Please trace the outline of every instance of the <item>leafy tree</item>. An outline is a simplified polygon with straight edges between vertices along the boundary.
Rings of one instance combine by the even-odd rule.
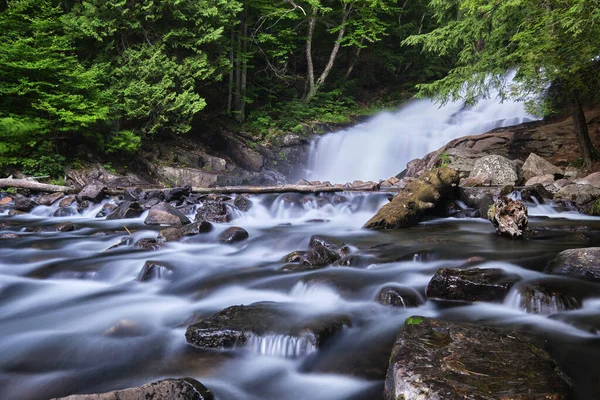
[[[457,64],[446,77],[429,84],[420,85],[421,95],[435,95],[443,101],[462,98],[471,103],[475,102],[482,96],[488,96],[491,88],[499,89],[502,96],[525,100],[538,100],[551,82],[561,88],[561,95],[569,100],[579,146],[586,165],[599,158],[599,154],[591,144],[581,103],[586,96],[599,96],[600,69],[598,63],[600,44],[600,3],[596,0],[520,0],[500,1],[478,0],[432,0],[431,5],[441,26],[431,32],[412,36],[405,40],[405,44],[422,46],[424,50],[441,55],[458,54]],[[507,82],[506,73],[514,68],[517,72],[513,85]]]
[[[82,65],[74,54],[74,49],[64,31],[61,20],[62,12],[57,1],[45,0],[12,0],[0,15],[0,166],[13,165],[23,167],[25,171],[55,174],[61,171],[61,159],[53,156],[58,147],[81,135],[87,135],[90,129],[109,118],[108,98],[102,93],[99,83],[100,70],[95,66],[87,68]]]

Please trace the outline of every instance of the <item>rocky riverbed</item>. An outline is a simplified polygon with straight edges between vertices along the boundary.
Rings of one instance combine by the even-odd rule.
[[[80,394],[69,399],[111,399],[153,396],[169,399],[418,399],[516,398],[593,399],[600,393],[595,364],[600,352],[600,288],[595,254],[600,250],[600,219],[583,213],[590,212],[589,202],[595,201],[592,177],[573,179],[569,186],[577,196],[563,197],[555,187],[560,177],[522,187],[524,166],[509,162],[480,160],[482,173],[456,173],[441,167],[419,177],[403,178],[406,186],[394,201],[390,192],[291,193],[254,195],[197,194],[185,187],[162,190],[127,190],[116,196],[92,184],[77,195],[0,195],[0,341],[0,397],[10,399],[43,399]],[[508,177],[493,187],[484,174]],[[396,221],[365,229],[370,219]],[[517,224],[523,235],[501,234]],[[409,219],[395,213],[410,209]],[[511,169],[502,174],[493,168]],[[415,212],[412,195],[420,208]],[[86,393],[105,393],[89,398]]]

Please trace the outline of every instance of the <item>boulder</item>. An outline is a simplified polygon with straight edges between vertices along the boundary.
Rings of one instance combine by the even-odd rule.
[[[506,329],[491,328],[467,323],[442,321],[418,316],[409,317],[395,339],[385,382],[384,399],[389,400],[412,399],[443,400],[450,399],[454,400],[539,399],[567,400],[573,397],[573,389],[570,381],[546,351],[535,346],[525,335]]]
[[[75,229],[75,227],[73,223],[71,222],[64,222],[59,224],[54,227],[55,231],[62,232],[67,232],[74,231]]]
[[[530,178],[526,181],[525,186],[530,186],[538,184],[546,185],[551,184],[555,182],[555,179],[553,175],[542,175],[538,176],[535,176]]]
[[[333,264],[336,261],[348,255],[350,250],[346,244],[334,238],[316,235],[310,238],[308,251],[301,256],[300,263],[307,266],[321,266]]]
[[[231,244],[245,240],[249,237],[248,232],[244,229],[240,227],[230,227],[224,231],[219,234],[218,239],[221,243],[227,244]]]
[[[481,269],[477,268],[469,269],[458,269],[442,268],[437,270],[427,287],[426,294],[428,298],[433,299],[456,301],[464,301],[473,302],[477,301],[496,302],[502,302],[513,285],[522,278],[518,275],[506,273],[504,270],[495,268],[491,269]]]
[[[165,280],[170,278],[173,272],[171,267],[160,262],[154,261],[146,261],[139,274],[136,280],[140,282],[145,282],[153,280]]]
[[[442,201],[452,198],[455,187],[459,179],[457,172],[448,168],[439,168],[431,171],[412,181],[393,198],[392,201],[385,205],[378,211],[376,215],[367,222],[364,227],[368,229],[384,229],[407,228],[417,225],[421,219],[428,215],[435,214],[436,208],[440,209]]]
[[[500,196],[501,187],[495,187],[486,188],[478,187],[460,187],[459,190],[460,196],[460,200],[464,202],[468,206],[476,210],[478,210],[481,217],[485,218],[489,209],[494,203],[496,198]]]
[[[37,199],[37,203],[41,205],[48,206],[52,205],[53,204],[64,196],[64,193],[60,192],[56,192],[56,193],[47,194],[39,196]]]
[[[242,195],[239,195],[235,197],[234,201],[234,205],[240,210],[245,212],[249,210],[252,206],[252,204],[251,200],[247,197]]]
[[[38,205],[37,203],[29,198],[22,195],[17,195],[14,199],[14,203],[13,207],[14,209],[15,210],[23,212],[27,212],[31,211],[34,207]]]
[[[504,157],[497,155],[490,155],[482,157],[476,161],[471,172],[470,177],[473,177],[479,175],[486,174],[490,176],[492,185],[514,185],[520,180],[516,168],[510,160]]]
[[[553,194],[546,189],[544,185],[538,183],[538,184],[526,186],[521,190],[521,198],[525,201],[529,201],[533,202],[537,201],[541,203],[544,203],[546,199],[553,199]]]
[[[149,212],[144,222],[147,225],[174,226],[181,226],[189,224],[190,222],[187,216],[177,209],[166,202],[162,202],[152,207]]]
[[[383,288],[377,293],[375,301],[381,304],[394,307],[407,308],[416,307],[420,305],[422,301],[418,293],[411,288],[404,288],[392,286],[388,286]]]
[[[187,342],[202,348],[229,348],[247,343],[251,338],[272,335],[284,335],[308,341],[311,346],[319,347],[344,327],[351,325],[349,317],[344,315],[332,314],[326,314],[308,318],[304,315],[300,315],[292,309],[290,304],[267,302],[261,302],[245,306],[243,305],[229,307],[203,320],[188,327],[186,333]]]
[[[512,306],[528,313],[546,315],[551,315],[560,312],[571,310],[579,309],[584,298],[593,293],[587,293],[587,288],[575,285],[569,284],[563,281],[545,279],[521,284],[516,289],[516,294],[512,300]]]
[[[105,203],[102,207],[100,211],[96,214],[95,218],[102,218],[107,216],[114,212],[116,210],[117,206],[113,204],[109,203]]]
[[[96,183],[92,184],[86,185],[76,197],[79,202],[86,200],[93,203],[97,203],[101,201],[104,197],[104,191],[106,188],[103,184]]]
[[[506,197],[502,197],[488,210],[488,218],[494,225],[497,231],[500,235],[515,238],[523,237],[526,231],[528,223],[528,212],[527,207],[520,202]]]
[[[162,245],[156,239],[150,238],[143,238],[134,243],[133,247],[136,249],[151,251],[160,249]]]
[[[555,200],[574,204],[581,212],[586,213],[590,212],[594,202],[600,197],[600,189],[591,185],[585,184],[572,184],[561,188],[554,196]]]
[[[208,233],[213,229],[213,225],[209,222],[205,221],[197,221],[179,228],[183,236],[193,236],[202,233]]]
[[[195,217],[195,221],[206,221],[218,223],[224,223],[228,222],[232,220],[232,216],[229,210],[226,205],[222,202],[218,201],[204,201],[198,209]]]
[[[13,198],[9,196],[4,196],[6,197],[0,197],[0,206],[4,206],[8,205],[13,202]],[[1,196],[1,192],[0,194]]]
[[[522,166],[523,177],[526,181],[536,176],[549,175],[555,178],[562,178],[564,175],[564,171],[558,167],[547,161],[541,157],[534,153],[531,153]]]
[[[549,274],[564,275],[579,279],[600,282],[600,247],[587,248],[571,249],[560,252],[547,266],[544,272]]]
[[[58,207],[53,214],[54,217],[66,217],[73,216],[77,214],[77,210],[75,208],[69,207]]]
[[[176,201],[180,201],[184,198],[190,196],[192,190],[191,186],[187,186],[183,187],[179,187],[168,189],[164,191],[164,200],[167,202]]]
[[[73,203],[77,202],[76,201],[75,197],[70,196],[62,199],[59,203],[59,207],[70,207]]]
[[[157,241],[160,242],[165,242],[178,241],[182,239],[183,235],[180,229],[178,228],[168,228],[160,231],[157,237]]]
[[[136,218],[140,216],[144,211],[142,207],[140,206],[138,202],[122,201],[113,212],[106,217],[107,220],[127,219],[132,218]]]
[[[597,188],[600,188],[600,172],[595,172],[583,178],[574,181],[578,184],[582,184],[589,185],[593,186]]]
[[[167,379],[137,387],[100,394],[96,394],[74,395],[53,400],[141,400],[143,399],[150,400],[214,400],[214,396],[212,392],[199,382],[191,378],[183,378],[181,379]]]

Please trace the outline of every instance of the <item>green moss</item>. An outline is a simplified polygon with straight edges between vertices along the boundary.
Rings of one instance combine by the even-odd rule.
[[[597,199],[592,206],[590,210],[590,215],[596,216],[600,216],[600,199]]]

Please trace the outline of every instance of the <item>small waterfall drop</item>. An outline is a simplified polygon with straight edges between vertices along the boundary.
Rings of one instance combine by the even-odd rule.
[[[313,336],[309,334],[297,336],[272,334],[264,336],[250,336],[246,347],[251,351],[263,355],[288,358],[298,358],[316,351],[315,344],[316,340]]]
[[[430,152],[438,149],[453,139],[464,136],[484,133],[493,129],[517,124],[536,119],[526,111],[523,103],[506,100],[502,102],[493,93],[489,99],[483,99],[474,107],[465,106],[462,102],[452,102],[441,107],[430,100],[413,100],[396,112],[382,112],[366,122],[342,131],[328,134],[313,141],[310,151],[308,177],[312,180],[330,181],[334,183],[344,183],[356,180],[375,181],[388,178],[401,172],[411,160],[422,157]]]

